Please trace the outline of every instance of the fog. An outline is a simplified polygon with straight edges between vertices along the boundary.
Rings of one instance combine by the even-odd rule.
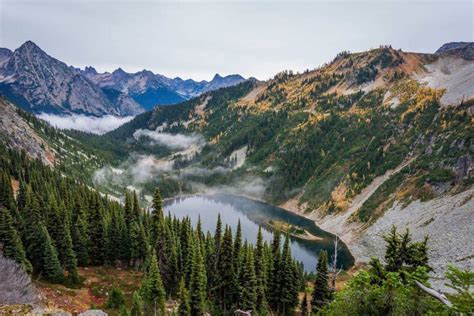
[[[66,116],[44,113],[40,113],[37,117],[48,122],[55,127],[62,129],[71,129],[98,134],[103,134],[116,128],[133,119],[134,116],[120,117],[109,115],[98,117],[93,117],[79,114],[75,114]]]
[[[165,146],[171,149],[176,149],[176,150],[189,148],[194,145],[204,144],[205,142],[203,138],[199,135],[194,134],[192,135],[177,134],[173,134],[162,132],[159,127],[154,131],[143,129],[139,129],[134,132],[133,137],[137,140],[142,137],[146,137],[150,139],[154,143],[160,145]]]

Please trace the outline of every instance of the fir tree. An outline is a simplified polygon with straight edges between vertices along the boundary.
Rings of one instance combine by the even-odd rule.
[[[281,262],[280,239],[280,233],[278,230],[274,232],[274,236],[271,247],[271,269],[269,273],[268,282],[268,291],[267,296],[269,303],[273,310],[279,312],[281,293],[280,271]]]
[[[145,275],[142,285],[142,296],[144,300],[147,311],[152,311],[156,312],[161,315],[164,315],[165,301],[166,294],[163,285],[158,265],[157,257],[154,251],[151,257],[150,265],[148,271]]]
[[[331,295],[330,289],[329,287],[328,270],[327,251],[321,250],[319,254],[319,258],[316,270],[316,278],[313,291],[311,304],[313,313],[317,313],[323,307],[330,303]]]
[[[7,209],[0,207],[0,253],[2,253],[4,257],[14,260],[21,265],[28,273],[32,272],[32,268],[31,264],[27,258],[25,252],[22,241],[13,225],[13,220],[10,213]]]
[[[54,283],[60,283],[64,281],[63,271],[58,258],[57,252],[53,244],[51,239],[45,226],[41,226],[41,234],[43,254],[42,259],[43,264],[42,269],[42,273],[46,279]]]
[[[105,220],[103,216],[103,211],[98,193],[97,194],[93,194],[90,209],[89,225],[90,247],[89,256],[91,260],[91,264],[96,265],[100,265],[104,263],[104,259],[106,239],[106,227]]]
[[[242,274],[241,279],[241,291],[240,308],[244,310],[249,310],[256,311],[257,295],[257,281],[255,273],[253,252],[251,248],[247,246],[248,247],[244,247],[245,253],[243,260]]]
[[[309,314],[308,307],[308,303],[307,292],[305,291],[302,302],[301,303],[301,308],[300,306],[301,311],[301,315],[304,316],[308,316]]]
[[[142,308],[142,300],[140,295],[138,291],[134,291],[133,296],[132,305],[130,311],[130,316],[141,316],[143,315]]]
[[[233,295],[236,289],[234,268],[233,261],[233,250],[232,233],[230,227],[226,226],[223,238],[222,240],[221,251],[219,258],[219,261],[217,265],[217,276],[216,285],[217,295],[218,299],[217,300],[220,304],[221,310],[225,313],[229,312],[234,302]]]
[[[190,299],[191,315],[195,316],[199,316],[204,314],[206,310],[206,295],[207,291],[206,284],[206,277],[204,264],[203,259],[200,248],[198,243],[196,243],[193,253],[194,254],[191,272],[190,283]]]
[[[289,244],[289,234],[287,233],[286,235],[281,258],[281,263],[279,272],[280,276],[278,278],[281,283],[280,296],[280,300],[281,310],[283,314],[287,314],[297,305],[298,301],[298,282],[295,269],[296,267],[293,262],[291,255],[291,252]]]
[[[78,199],[74,208],[75,220],[74,224],[72,225],[73,229],[72,231],[73,247],[74,251],[76,254],[78,265],[85,266],[89,264],[89,245],[90,243],[88,229],[87,215],[80,201]]]
[[[113,286],[109,293],[108,298],[106,305],[108,308],[117,309],[125,305],[125,299],[122,291],[118,288],[114,286]]]
[[[264,255],[264,249],[262,231],[261,227],[259,227],[255,251],[255,263],[256,287],[256,294],[257,296],[256,301],[256,305],[258,309],[258,314],[262,315],[266,314],[267,309],[266,290],[266,267]]]
[[[182,278],[180,282],[180,293],[179,297],[180,301],[178,309],[178,315],[181,316],[190,316],[191,314],[191,308],[189,300],[189,294],[186,288],[184,279]]]

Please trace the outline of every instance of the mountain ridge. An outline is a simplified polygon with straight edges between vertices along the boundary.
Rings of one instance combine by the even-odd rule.
[[[183,80],[179,78],[171,79],[159,74],[146,70],[130,74],[119,68],[111,73],[99,73],[91,66],[87,66],[84,70],[71,66],[49,55],[32,41],[27,41],[14,51],[4,48],[0,49],[0,93],[29,111],[36,113],[46,112],[63,115],[74,114],[83,114],[97,116],[109,115],[125,116],[138,114],[157,105],[167,105],[181,102],[207,91],[235,84],[245,79],[238,75],[232,75],[224,77],[216,76],[214,81],[209,82],[205,81],[197,82],[191,79]],[[116,93],[109,93],[103,89],[114,89]]]

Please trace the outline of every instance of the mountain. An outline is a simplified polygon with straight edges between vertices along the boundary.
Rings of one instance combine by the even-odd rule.
[[[237,84],[245,79],[238,75],[223,76],[217,75],[209,82],[205,81],[183,80],[179,78],[172,79],[146,70],[135,73],[128,73],[120,68],[111,73],[99,73],[92,67],[87,67],[83,70],[68,65],[50,56],[39,47],[31,41],[27,41],[13,52],[5,48],[0,48],[0,93],[23,108],[34,113],[44,112],[58,114],[83,114],[97,116],[110,115],[121,116],[136,115],[157,105],[166,105],[179,103],[205,92]]]
[[[14,101],[27,110],[35,113],[46,112],[61,114],[77,113],[98,116],[109,114],[114,115],[134,115],[143,111],[140,106],[126,95],[111,100],[101,89],[88,79],[80,74],[73,68],[47,54],[32,42],[28,41],[10,54],[6,53],[0,67],[0,91],[8,98]]]
[[[211,81],[203,81],[197,82],[191,79],[185,80],[178,78],[171,79],[162,75],[154,73],[148,70],[144,70],[134,73],[127,73],[123,69],[119,68],[111,73],[98,73],[93,67],[86,67],[81,73],[99,86],[99,87],[116,90],[129,95],[145,109],[151,109],[156,105],[167,105],[179,103],[208,91],[215,90],[224,87],[235,85],[245,80],[241,75],[230,75],[223,77],[217,73]]]
[[[443,45],[435,52],[435,54],[443,56],[452,55],[457,55],[462,58],[466,60],[474,60],[474,43],[472,42],[451,42]]]
[[[188,157],[180,151],[167,156],[175,161],[173,170],[164,174],[170,178],[182,176],[195,184],[196,191],[231,187],[315,220],[320,227],[339,236],[349,247],[358,261],[368,261],[371,255],[381,256],[383,248],[382,234],[394,223],[401,229],[416,230],[416,239],[430,234],[431,265],[439,278],[445,268],[445,258],[450,257],[463,267],[469,267],[470,249],[454,246],[469,243],[474,207],[473,169],[474,62],[466,55],[452,52],[469,48],[472,44],[463,45],[432,54],[405,52],[386,46],[360,53],[343,52],[327,65],[304,73],[282,72],[267,82],[248,80],[236,86],[209,92],[181,104],[156,108],[151,112],[144,113],[105,136],[118,142],[125,142],[138,151],[160,152],[156,139],[199,135],[207,141],[200,151]]]

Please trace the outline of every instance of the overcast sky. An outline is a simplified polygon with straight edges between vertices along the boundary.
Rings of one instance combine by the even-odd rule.
[[[239,73],[246,77],[253,76],[265,80],[285,68],[300,71],[317,66],[329,61],[341,50],[360,51],[377,47],[381,44],[390,44],[405,51],[434,52],[441,44],[451,41],[473,41],[474,17],[474,1],[389,1],[385,0],[369,1],[271,1],[267,0],[243,1],[179,1],[57,0],[53,1],[35,0],[0,0],[0,47],[16,48],[27,40],[32,40],[49,54],[69,64],[80,67],[91,65],[100,71],[111,71],[119,67],[129,72],[147,69],[172,77],[178,77],[210,80],[215,73],[226,74]]]

